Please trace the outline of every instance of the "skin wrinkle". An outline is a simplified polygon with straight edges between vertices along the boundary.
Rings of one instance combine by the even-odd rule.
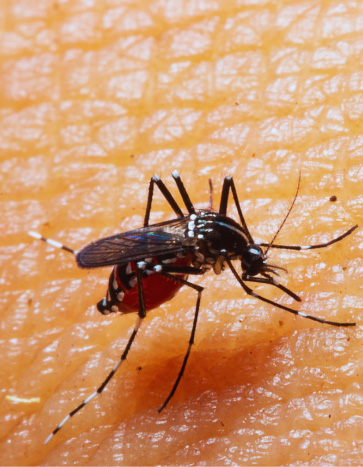
[[[233,175],[250,232],[259,240],[268,242],[288,209],[296,188],[298,171],[302,170],[302,186],[296,205],[278,242],[305,245],[331,239],[356,223],[362,226],[361,115],[360,25],[363,9],[359,3],[302,1],[270,2],[130,2],[121,0],[87,5],[77,1],[56,3],[12,1],[2,5],[0,148],[1,217],[1,338],[3,395],[1,410],[0,465],[157,465],[224,464],[297,465],[361,463],[361,329],[336,329],[295,317],[246,295],[227,271],[216,277],[212,272],[192,281],[204,287],[195,343],[180,386],[164,413],[156,413],[172,387],[184,356],[192,325],[196,294],[186,288],[146,317],[128,358],[105,391],[65,425],[46,447],[42,442],[69,412],[92,393],[116,363],[136,323],[136,316],[100,316],[95,306],[105,292],[110,270],[81,271],[69,253],[54,249],[25,235],[31,229],[77,250],[89,241],[142,226],[149,179],[156,172],[175,195],[177,191],[169,172],[178,170],[196,207],[205,209],[209,201],[208,178],[213,180],[214,206],[217,210],[224,175]],[[360,230],[324,252],[271,252],[271,262],[289,269],[280,281],[303,298],[298,310],[329,319],[359,322],[361,306]],[[170,219],[174,215],[158,193],[152,207],[152,222]],[[293,302],[273,287],[257,285],[253,288],[267,298],[289,306]],[[40,401],[29,403],[10,401],[5,395]],[[227,213],[237,219],[231,202]]]

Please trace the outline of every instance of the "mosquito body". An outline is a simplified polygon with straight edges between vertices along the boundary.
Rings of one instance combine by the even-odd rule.
[[[354,326],[356,323],[340,323],[309,315],[266,298],[252,290],[246,283],[250,282],[268,284],[278,288],[296,301],[301,301],[300,297],[277,281],[279,267],[268,264],[267,252],[271,248],[302,250],[324,248],[343,239],[356,229],[357,225],[329,242],[310,246],[280,245],[273,243],[291,211],[297,197],[299,186],[290,209],[273,239],[270,243],[256,243],[250,233],[241,210],[235,186],[232,177],[225,177],[218,213],[212,209],[196,210],[193,205],[177,171],[172,174],[187,210],[185,215],[170,192],[158,176],[154,175],[150,182],[144,224],[142,228],[100,239],[86,246],[77,252],[53,240],[47,239],[34,232],[28,232],[34,237],[74,254],[78,265],[82,268],[91,268],[114,266],[105,298],[96,305],[101,314],[138,312],[138,320],[121,357],[100,387],[70,413],[47,438],[46,443],[60,430],[64,423],[104,389],[122,363],[126,358],[146,313],[172,298],[183,285],[187,286],[196,291],[197,297],[193,324],[188,347],[180,370],[174,385],[158,412],[162,411],[174,394],[183,375],[194,341],[203,287],[188,280],[188,276],[201,275],[212,269],[218,275],[227,267],[231,270],[237,281],[246,293],[260,300],[299,316],[319,322],[336,326]],[[158,187],[178,218],[149,226],[154,186]],[[231,192],[239,217],[239,223],[227,216],[227,204]],[[232,263],[236,261],[240,263],[242,273],[239,274]]]

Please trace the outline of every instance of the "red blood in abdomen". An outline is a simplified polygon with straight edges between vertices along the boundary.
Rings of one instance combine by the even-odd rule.
[[[183,285],[179,282],[156,273],[153,273],[142,279],[143,289],[146,311],[148,311],[158,307],[175,296],[175,295]],[[136,312],[139,311],[139,297],[138,286],[137,282],[130,290],[125,290],[125,287],[117,276],[116,277],[119,284],[125,291],[125,295],[122,301],[118,305],[120,311],[124,313]],[[171,264],[174,266],[189,266],[191,263],[191,256],[189,255],[182,258],[178,258]],[[186,280],[189,276],[176,274],[176,277]],[[136,270],[136,263],[130,263],[133,271]],[[155,264],[159,264],[156,258],[153,258]]]

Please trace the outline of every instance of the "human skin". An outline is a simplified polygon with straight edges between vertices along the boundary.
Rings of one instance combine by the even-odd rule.
[[[362,112],[361,29],[363,9],[360,3],[317,1],[198,2],[156,1],[132,2],[25,2],[14,0],[0,6],[1,24],[1,193],[1,379],[2,383],[0,465],[18,465],[201,465],[251,464],[260,465],[354,465],[363,463],[362,331],[360,325],[362,268],[360,228],[341,242],[324,250],[297,252],[269,251],[271,262],[289,269],[280,281],[303,298],[299,305],[270,286],[255,287],[266,297],[315,316],[342,322],[358,322],[355,328],[339,328],[296,317],[246,295],[229,272],[190,279],[205,287],[195,342],[184,376],[174,397],[162,414],[156,413],[175,381],[188,343],[195,307],[195,292],[184,287],[174,299],[148,314],[126,361],[103,393],[69,421],[47,446],[42,443],[60,421],[102,382],[121,354],[136,322],[136,315],[102,316],[94,306],[104,295],[110,270],[79,270],[71,255],[26,236],[31,229],[76,249],[97,238],[142,226],[149,179],[157,172],[175,195],[176,188],[169,172],[178,169],[196,207],[209,206],[208,178],[213,180],[213,205],[217,209],[224,176],[232,174],[251,233],[260,241],[270,241],[288,210],[301,172],[301,186],[296,206],[276,242],[303,245],[330,240],[355,224],[362,225]],[[158,222],[174,217],[168,204],[156,192],[152,220]],[[230,216],[237,217],[230,202]]]

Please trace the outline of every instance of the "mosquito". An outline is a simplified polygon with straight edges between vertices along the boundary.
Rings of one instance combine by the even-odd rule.
[[[48,239],[35,232],[29,232],[30,235],[51,245],[73,254],[79,267],[88,269],[109,266],[113,266],[106,295],[96,306],[103,315],[115,313],[138,313],[137,321],[123,353],[102,384],[78,406],[68,414],[46,439],[45,444],[62,428],[64,424],[96,396],[102,392],[126,358],[147,312],[172,299],[182,286],[187,286],[197,294],[193,323],[188,346],[182,365],[175,382],[168,396],[158,410],[159,414],[165,408],[173,396],[184,373],[195,337],[203,287],[188,280],[189,276],[200,276],[211,270],[218,276],[227,266],[245,293],[257,299],[293,314],[328,325],[348,327],[357,324],[353,322],[336,322],[307,314],[269,299],[251,289],[249,283],[265,284],[276,287],[299,303],[302,299],[291,290],[280,283],[278,279],[280,267],[268,263],[267,253],[272,248],[297,251],[324,248],[342,240],[358,228],[356,224],[341,235],[327,242],[306,246],[275,244],[275,240],[291,212],[297,198],[300,186],[300,175],[297,189],[291,205],[284,219],[270,243],[256,242],[251,235],[241,209],[235,185],[232,176],[225,177],[218,211],[212,210],[212,187],[210,182],[210,207],[205,209],[196,209],[192,203],[178,172],[174,170],[172,175],[187,212],[185,214],[163,181],[156,175],[151,178],[149,188],[143,227],[97,240],[76,251],[54,240]],[[176,215],[174,219],[155,224],[149,225],[153,196],[155,186],[158,188]],[[239,217],[239,223],[227,215],[227,206],[231,194]],[[241,266],[241,274],[236,271],[233,261],[239,262]]]

